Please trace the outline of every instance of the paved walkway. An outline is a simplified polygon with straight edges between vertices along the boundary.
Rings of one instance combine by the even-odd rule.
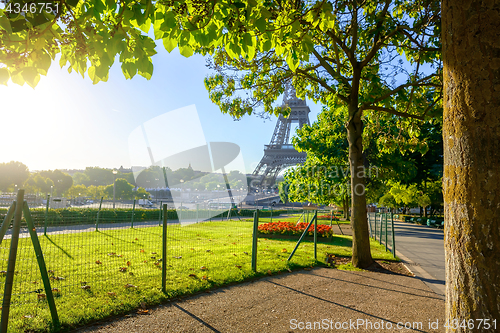
[[[418,279],[407,276],[366,271],[343,271],[327,268],[316,268],[309,271],[302,270],[278,275],[198,294],[181,300],[177,300],[149,309],[148,315],[141,315],[133,313],[121,318],[115,318],[80,329],[76,332],[150,333],[155,332],[243,332],[256,333],[323,332],[444,332],[444,302],[432,292]]]
[[[444,241],[444,234],[442,229],[437,229],[415,224],[395,221],[396,248],[398,256],[404,261],[417,277],[427,284],[434,292],[444,299],[445,291],[445,264]]]

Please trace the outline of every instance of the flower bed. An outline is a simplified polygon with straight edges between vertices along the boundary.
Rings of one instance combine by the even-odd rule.
[[[290,236],[297,235],[301,235],[304,231],[307,226],[307,223],[299,223],[295,224],[290,222],[281,222],[275,222],[262,224],[258,226],[259,233],[267,235],[286,235]],[[323,237],[331,237],[333,234],[331,227],[327,225],[318,225],[317,230],[318,236]],[[307,235],[314,235],[314,224],[308,230]]]

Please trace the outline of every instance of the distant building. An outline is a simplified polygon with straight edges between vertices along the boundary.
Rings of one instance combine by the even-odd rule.
[[[121,173],[130,173],[132,172],[132,168],[127,168],[127,169],[122,166],[119,166],[121,167],[117,170]]]

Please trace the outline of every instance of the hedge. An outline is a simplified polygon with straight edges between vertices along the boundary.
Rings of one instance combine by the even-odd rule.
[[[97,217],[98,209],[94,208],[62,208],[58,209],[49,209],[47,217],[49,226],[60,225],[85,224],[95,224]],[[130,222],[132,217],[132,209],[116,208],[118,209],[101,209],[99,216],[100,223],[117,223]],[[151,221],[158,221],[160,217],[158,209],[147,209],[139,208],[134,210],[134,222]],[[43,225],[45,222],[45,216],[46,210],[42,208],[29,209],[35,225]],[[232,209],[231,216],[253,216],[254,210],[244,209],[240,210]],[[274,211],[260,211],[258,216],[265,217],[276,216],[286,212],[286,210],[276,210]],[[181,214],[185,218],[196,218],[196,210],[183,210]],[[178,216],[176,210],[167,210],[167,220],[177,220]],[[209,210],[198,210],[198,217],[208,216]],[[0,217],[3,221],[8,209],[4,208],[0,208]],[[223,211],[223,212],[211,218],[217,218],[226,217],[229,211]],[[212,209],[210,213],[215,213]]]

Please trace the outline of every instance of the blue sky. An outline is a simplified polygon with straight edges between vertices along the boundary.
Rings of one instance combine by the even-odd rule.
[[[67,69],[60,69],[58,62],[53,64],[46,77],[42,77],[37,87],[33,89],[27,85],[21,87],[10,82],[8,86],[0,86],[2,137],[0,141],[0,162],[19,161],[27,165],[30,170],[61,169],[76,169],[94,166],[110,168],[131,166],[128,147],[128,137],[134,129],[150,119],[176,109],[195,103],[207,142],[226,141],[240,145],[247,172],[251,172],[262,156],[264,145],[269,143],[277,119],[266,120],[253,116],[235,122],[230,116],[222,114],[216,105],[212,104],[203,83],[203,78],[211,72],[205,67],[205,59],[199,55],[185,58],[179,54],[177,49],[169,54],[159,45],[157,55],[153,56],[154,72],[151,81],[138,76],[129,81],[125,79],[117,62],[111,69],[109,81],[93,85],[88,76],[84,79],[77,73],[68,74]],[[321,107],[308,101],[311,110],[310,117],[311,122],[315,120]]]

